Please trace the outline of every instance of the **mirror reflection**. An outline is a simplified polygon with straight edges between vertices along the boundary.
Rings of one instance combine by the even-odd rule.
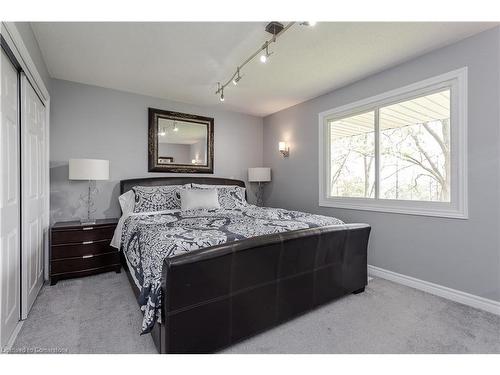
[[[157,163],[161,165],[175,164],[190,165],[207,165],[207,147],[208,129],[207,125],[193,122],[188,122],[164,118],[158,118],[158,158]]]

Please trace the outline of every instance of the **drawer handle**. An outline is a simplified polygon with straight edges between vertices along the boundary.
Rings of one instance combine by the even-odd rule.
[[[94,256],[92,255],[85,255],[81,258],[85,259],[87,258],[91,258]]]
[[[92,230],[95,228],[91,227],[85,227],[81,229],[85,231],[88,230]]]
[[[83,241],[82,244],[84,245],[91,244],[95,241]]]

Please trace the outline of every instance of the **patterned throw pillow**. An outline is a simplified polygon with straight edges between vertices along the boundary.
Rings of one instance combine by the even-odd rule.
[[[134,211],[135,213],[146,212],[151,212],[175,209],[181,209],[180,189],[185,188],[189,188],[190,184],[185,185],[150,186],[136,186],[132,188],[135,194],[135,202]]]
[[[219,203],[222,209],[234,209],[243,207],[248,205],[245,196],[246,189],[242,187],[233,185],[212,185],[196,184],[192,184],[192,188],[199,188],[210,189],[217,188]]]

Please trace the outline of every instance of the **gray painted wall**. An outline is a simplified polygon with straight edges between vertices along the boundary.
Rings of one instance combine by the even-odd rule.
[[[96,199],[97,217],[115,217],[119,215],[119,207],[117,199],[119,192],[118,180],[148,176],[166,176],[179,174],[147,173],[147,108],[152,107],[212,117],[215,119],[214,134],[214,176],[247,180],[247,168],[262,165],[262,143],[263,135],[262,118],[231,112],[223,111],[223,103],[218,110],[174,102],[166,100],[60,80],[51,80],[50,168],[51,206],[51,221],[78,218],[85,215],[85,207],[80,203],[79,196],[85,193],[87,185],[85,181],[68,181],[68,159],[73,158],[93,158],[110,160],[110,180],[96,182],[100,192]]]
[[[37,41],[34,34],[29,22],[14,22],[15,25],[33,61],[47,89],[50,94],[50,84],[51,79]]]
[[[271,167],[273,172],[273,181],[266,187],[267,205],[290,208],[336,216],[348,222],[366,222],[373,226],[369,250],[369,263],[375,266],[491,299],[500,301],[500,164],[499,108],[500,98],[500,28],[495,28],[375,75],[343,88],[300,104],[264,118],[264,165]],[[459,68],[468,65],[468,111],[469,220],[462,220],[318,207],[318,113],[342,105],[346,104]],[[287,140],[290,144],[290,157],[283,160],[278,151],[278,140]]]

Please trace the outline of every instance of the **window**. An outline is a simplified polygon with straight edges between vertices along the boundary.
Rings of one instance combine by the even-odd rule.
[[[320,118],[320,188],[319,205],[324,206],[461,218],[467,218],[466,182],[466,67],[459,70],[352,104],[321,113]]]
[[[369,112],[337,120],[333,120],[329,122],[330,132],[330,152],[331,156],[330,173],[330,182],[331,186],[330,193],[333,196],[358,197],[364,197],[371,198],[375,197],[375,112]]]

